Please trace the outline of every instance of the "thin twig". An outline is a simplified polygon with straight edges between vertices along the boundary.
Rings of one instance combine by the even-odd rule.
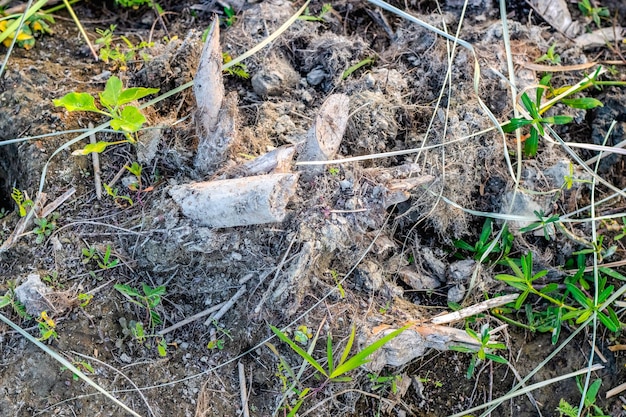
[[[224,304],[220,310],[213,316],[206,320],[204,324],[208,326],[214,321],[221,319],[226,313],[235,303],[247,290],[244,284],[237,292],[228,302]]]
[[[99,152],[91,152],[92,158],[94,178],[94,182],[97,200],[101,200],[102,196],[102,190],[101,173],[99,156]],[[96,139],[95,134],[92,133],[89,137],[90,139],[90,143],[96,145]],[[89,129],[93,129],[93,125],[92,122],[89,122]]]
[[[248,406],[248,397],[246,387],[245,367],[239,360],[238,365],[238,369],[240,388],[240,394],[242,406],[242,411],[243,417],[250,417]]]
[[[227,302],[222,302],[194,315],[191,316],[177,323],[158,332],[159,335],[163,335],[179,328],[192,322],[216,311],[223,307]]]

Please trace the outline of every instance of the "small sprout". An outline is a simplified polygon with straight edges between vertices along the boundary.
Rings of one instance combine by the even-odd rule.
[[[18,188],[13,187],[11,197],[14,201],[18,207],[20,217],[25,217],[27,213],[27,209],[33,206],[33,201],[28,198],[25,193],[21,192]]]
[[[546,61],[552,64],[556,65],[560,64],[561,60],[561,59],[560,55],[555,53],[556,42],[549,47],[549,48],[547,52],[543,55],[534,61],[538,63]]]

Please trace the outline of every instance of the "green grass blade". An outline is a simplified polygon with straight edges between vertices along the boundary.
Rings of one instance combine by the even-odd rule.
[[[331,379],[338,377],[352,370],[357,368],[368,361],[367,358],[384,345],[410,327],[411,326],[406,326],[394,331],[366,347],[344,363],[339,365],[330,376]]]
[[[334,369],[334,361],[332,349],[332,333],[329,331],[327,338],[327,344],[326,348],[327,352],[327,357],[329,375],[330,373],[331,375]]]
[[[304,359],[312,366],[322,374],[327,377],[329,377],[327,373],[319,363],[309,354],[297,345],[292,341],[280,330],[274,326],[270,325],[271,329],[278,338],[289,345],[294,351]]]
[[[356,327],[353,323],[351,333],[345,348],[339,361],[338,366],[342,365],[346,360],[352,347],[355,338],[356,332]]]

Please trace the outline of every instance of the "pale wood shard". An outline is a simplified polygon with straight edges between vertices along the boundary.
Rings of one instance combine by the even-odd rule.
[[[298,175],[286,173],[265,175],[233,179],[185,184],[172,187],[169,192],[171,196],[180,207],[184,215],[198,222],[199,225],[220,228],[279,222],[283,220],[286,215],[286,206],[290,198],[295,194]]]
[[[248,162],[238,169],[243,176],[258,175],[270,173],[285,173],[290,172],[293,156],[295,152],[295,146],[287,146],[275,149]]]
[[[333,94],[323,103],[315,120],[315,123],[307,133],[305,142],[299,156],[298,161],[327,161],[332,159],[339,149],[346,128],[349,115],[349,97],[343,94]],[[308,174],[317,174],[323,172],[325,166],[321,165],[306,165],[299,168]]]
[[[223,59],[219,39],[219,23],[214,19],[213,23],[203,50],[199,67],[195,77],[193,89],[197,105],[195,120],[199,142],[194,164],[197,172],[201,175],[211,174],[221,166],[228,157],[228,152],[237,141],[238,133],[237,125],[238,109],[237,105],[238,97],[236,92],[231,92],[226,98],[223,82]]]

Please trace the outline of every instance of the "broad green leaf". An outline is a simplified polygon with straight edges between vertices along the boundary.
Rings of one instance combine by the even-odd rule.
[[[492,343],[489,343],[486,347],[490,349],[506,349],[506,345],[505,344],[500,342],[496,343]]]
[[[535,156],[537,152],[538,148],[538,138],[539,134],[538,129],[532,128],[529,136],[524,143],[524,153],[528,156]],[[538,128],[541,128],[541,125],[537,125]]]
[[[601,379],[596,379],[588,388],[587,393],[585,397],[585,404],[586,406],[590,406],[596,402],[597,396],[599,390],[602,382]]]
[[[72,152],[72,155],[87,155],[93,152],[97,153],[101,153],[105,150],[107,146],[114,144],[113,142],[100,141],[94,144],[89,144],[87,145],[82,149],[77,150]]]
[[[115,76],[111,76],[107,81],[106,86],[103,92],[99,93],[100,101],[101,104],[111,110],[118,106],[118,101],[123,88],[122,82],[119,78]]]
[[[485,353],[486,358],[498,363],[507,364],[508,362],[508,360],[498,355],[492,354],[487,353],[486,355]]]
[[[274,326],[270,325],[270,327],[274,334],[281,340],[286,343],[299,355],[324,376],[329,377],[329,376],[320,364],[309,354],[297,345],[287,337],[284,333]]]
[[[530,114],[533,119],[538,119],[540,118],[537,107],[531,100],[527,94],[523,93],[521,97],[521,99],[526,109]]]
[[[53,104],[58,107],[62,107],[66,108],[69,112],[76,111],[86,111],[101,112],[95,105],[95,100],[93,96],[87,93],[81,93],[71,92],[59,99],[54,99]]]
[[[158,325],[162,323],[162,320],[160,316],[156,311],[152,310],[150,310],[150,314],[153,326],[154,326]]]
[[[516,282],[525,283],[526,279],[520,277],[507,274],[497,274],[496,276],[495,274],[495,279],[501,280],[506,282],[508,283],[512,282]]]
[[[525,290],[517,299],[515,305],[515,309],[518,310],[520,309],[530,292],[529,290]]]
[[[449,349],[455,351],[465,353],[475,353],[476,351],[477,350],[473,349],[463,346],[450,346]]]
[[[146,283],[142,283],[142,289],[145,295],[147,296],[160,295],[164,295],[166,292],[166,287],[164,286],[158,286],[154,288],[152,288],[148,285]]]
[[[367,362],[367,358],[372,354],[379,349],[389,341],[396,337],[411,326],[406,326],[394,331],[366,347],[344,363],[338,366],[330,376],[331,379],[338,377],[358,367]]]
[[[522,118],[512,118],[509,122],[509,123],[502,126],[503,131],[506,133],[510,133],[516,130],[521,127],[529,125],[533,123],[533,121]]]
[[[0,308],[2,308],[11,304],[11,300],[9,296],[7,295],[0,297]]]
[[[585,310],[573,310],[575,311],[570,311],[566,313],[561,317],[562,321],[566,321],[572,319],[573,319],[581,315]]]
[[[487,218],[483,226],[480,237],[479,238],[479,242],[483,244],[484,245],[487,241],[489,237],[491,234],[492,228],[491,226],[492,222],[490,218]]]
[[[155,88],[133,87],[135,88],[129,88],[121,92],[117,101],[117,105],[123,105],[128,103],[142,98],[149,95],[154,94],[159,92],[159,89]]]
[[[605,326],[608,329],[613,332],[617,332],[620,329],[619,320],[616,324],[610,317],[606,316],[603,312],[597,311],[597,316],[600,320]]]
[[[569,116],[562,115],[559,115],[550,117],[544,119],[544,122],[558,125],[561,125],[570,123],[573,119],[573,117]]]
[[[481,339],[479,335],[472,329],[468,327],[465,329],[468,334],[474,339],[478,341],[482,340]]]
[[[598,269],[600,270],[600,272],[611,277],[619,280],[626,281],[626,277],[618,272],[606,267],[602,267]]]
[[[140,295],[138,291],[128,285],[124,284],[115,284],[113,288],[122,293],[130,296],[139,297]]]
[[[127,106],[122,110],[120,119],[116,118],[111,120],[110,124],[113,129],[118,130],[125,132],[132,133],[138,131],[146,120],[145,116],[135,107],[131,106]]]
[[[592,109],[598,107],[602,107],[603,103],[595,98],[587,97],[582,98],[568,99],[562,99],[561,102],[566,105],[572,108],[581,109],[586,109],[584,110]]]
[[[542,96],[544,95],[547,89],[548,88],[543,88],[539,87],[536,91],[536,105],[538,106],[540,105]],[[539,84],[544,87],[548,87],[550,83],[552,76],[552,74],[548,73],[547,74],[543,76]]]
[[[455,242],[454,240],[454,245],[456,248],[472,252],[475,251],[475,248],[466,242],[462,240],[456,240]]]
[[[593,304],[593,302],[587,298],[587,297],[579,288],[572,284],[568,283],[567,282],[566,287],[570,293],[571,293],[573,298],[577,301],[583,306],[587,308],[591,307]]]
[[[540,293],[544,294],[548,294],[557,290],[558,288],[558,284],[554,283],[550,283],[540,290]]]

